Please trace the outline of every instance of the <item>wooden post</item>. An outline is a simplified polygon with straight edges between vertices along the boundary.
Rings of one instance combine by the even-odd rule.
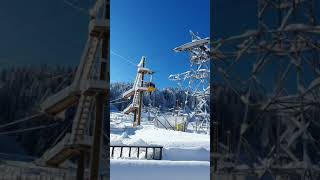
[[[85,173],[84,175],[85,165],[85,152],[82,150],[81,149],[78,157],[77,168],[77,175],[76,179],[79,180],[84,180],[84,177]]]
[[[162,160],[162,147],[160,147],[160,153],[159,160]]]
[[[91,164],[90,171],[91,175],[90,176],[90,180],[98,180],[99,166],[100,154],[102,135],[103,114],[104,100],[105,96],[103,93],[99,93],[96,97],[95,102],[96,100],[96,116],[94,129],[93,142],[91,158]]]
[[[155,159],[155,148],[153,146],[153,158],[151,159]]]
[[[142,105],[143,96],[143,92],[141,92],[143,91],[139,92],[139,105],[138,114],[137,125],[140,125],[141,123],[141,119]]]
[[[123,147],[121,145],[120,150],[120,159],[122,157],[123,151]]]
[[[138,121],[137,125],[140,125],[141,121],[142,104],[143,98],[143,91],[140,91],[139,94],[139,103],[138,116],[137,123]],[[141,87],[143,87],[144,79],[144,73],[142,73],[142,76]],[[145,67],[145,62],[143,59],[142,67]]]
[[[136,120],[137,122],[137,110],[134,110],[134,116],[133,127],[136,127],[137,123]]]
[[[105,100],[109,100],[106,95],[110,93],[108,88],[105,92],[100,92],[96,95],[95,99],[96,105],[96,109],[94,129],[93,138],[93,143],[91,153],[90,176],[90,180],[98,180],[99,176],[100,161],[101,153],[102,137],[103,133],[104,110],[105,103],[104,102]],[[104,34],[102,42],[101,54],[101,58],[105,60],[105,62],[101,62],[100,69],[100,75],[99,79],[104,81],[108,84],[110,80],[109,61],[109,48],[110,50],[109,42],[110,30],[108,24],[107,26],[107,33]],[[106,20],[110,20],[110,1],[106,0],[105,7],[105,18]],[[107,111],[109,111],[109,105],[107,102]],[[109,145],[109,143],[106,144]],[[107,124],[109,123],[108,121]]]

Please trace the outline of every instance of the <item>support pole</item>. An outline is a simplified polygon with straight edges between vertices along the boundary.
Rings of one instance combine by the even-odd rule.
[[[84,176],[85,164],[85,154],[83,150],[80,150],[79,157],[78,155],[77,170],[77,175],[76,179],[79,180],[84,180]]]
[[[90,173],[90,180],[98,180],[100,155],[101,145],[102,136],[103,112],[105,94],[100,93],[96,95],[96,119],[94,129],[93,144],[92,149]]]
[[[100,165],[101,149],[102,145],[103,129],[104,122],[103,124],[104,116],[104,111],[105,103],[104,105],[105,100],[110,100],[107,98],[107,94],[109,94],[109,89],[108,89],[103,92],[98,92],[95,98],[96,106],[95,122],[94,126],[93,143],[91,153],[90,176],[90,180],[98,180],[99,176]],[[105,81],[106,81],[107,84],[110,80],[109,61],[109,40],[110,32],[108,27],[107,33],[104,34],[102,42],[101,54],[101,58],[105,60],[101,62],[100,67],[100,74],[99,79]],[[105,19],[108,20],[110,19],[110,2],[111,1],[107,0],[105,4]],[[107,105],[108,110],[109,110],[109,106]],[[108,121],[107,124],[109,123]]]
[[[136,120],[137,122],[137,110],[134,111],[134,116],[133,127],[136,127],[137,123]]]
[[[136,124],[140,125],[141,121],[142,104],[143,98],[143,91],[140,91],[139,94],[139,102],[138,117],[138,123]],[[144,73],[142,73],[142,78],[140,79],[142,79],[141,83],[141,87],[145,86],[143,85],[144,81]],[[143,67],[145,67],[145,61],[143,61],[142,66]]]
[[[140,125],[141,121],[141,117],[142,107],[143,93],[144,92],[140,92],[139,95],[139,106],[138,113],[138,117],[137,121],[138,119],[137,125]]]

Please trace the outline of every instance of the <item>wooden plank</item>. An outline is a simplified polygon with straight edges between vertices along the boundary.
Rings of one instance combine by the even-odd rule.
[[[120,150],[120,159],[122,157],[123,147],[121,147]]]

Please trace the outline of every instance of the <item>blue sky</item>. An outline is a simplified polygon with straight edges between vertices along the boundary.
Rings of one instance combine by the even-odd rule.
[[[75,65],[79,63],[82,51],[85,45],[87,37],[88,15],[82,12],[76,10],[65,4],[63,0],[34,0],[30,1],[0,1],[0,20],[1,24],[0,31],[0,68],[11,65],[42,64],[52,64]],[[89,4],[93,2],[93,0],[85,1],[77,1],[77,6],[87,9]]]
[[[111,2],[111,52],[110,56],[111,82],[133,82],[136,74],[137,67],[118,56],[120,55],[137,65],[143,55],[147,58],[146,66],[155,71],[154,80],[158,88],[176,86],[176,83],[169,81],[167,77],[171,74],[187,71],[189,67],[189,56],[185,53],[175,53],[172,49],[192,40],[188,30],[198,32],[201,37],[209,37],[210,33],[210,0],[164,0],[160,1],[140,0],[133,1],[131,0],[117,0]]]
[[[169,81],[168,75],[186,71],[189,67],[189,56],[185,53],[175,53],[172,49],[191,40],[189,29],[198,32],[201,37],[208,37],[210,29],[210,0],[164,0],[160,1],[140,0],[113,0],[111,4],[111,51],[124,57],[137,64],[142,56],[147,56],[147,66],[156,72],[154,79],[157,86],[161,88],[171,86],[176,86],[176,83]],[[45,64],[78,65],[87,37],[87,28],[89,19],[88,15],[69,6],[62,0],[50,1],[52,0],[35,0],[31,1],[5,1],[0,3],[0,21],[2,25],[0,29],[0,68],[10,65]],[[133,82],[136,74],[136,67],[117,56],[111,53],[111,81]],[[69,0],[79,7],[86,9],[92,4],[93,0]]]

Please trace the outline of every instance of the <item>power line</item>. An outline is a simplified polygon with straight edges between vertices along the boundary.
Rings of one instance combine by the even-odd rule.
[[[52,127],[59,125],[59,123],[52,123],[54,124],[47,125],[43,125],[35,127],[23,129],[11,131],[1,132],[0,135],[6,135],[18,133],[27,132],[29,131],[42,129]]]
[[[110,49],[111,54],[113,54],[119,57],[127,62],[132,65],[136,67],[138,66],[132,61],[127,58],[126,58],[119,54],[111,50]]]
[[[119,98],[108,102],[110,103],[123,99],[123,97],[121,97]]]
[[[67,131],[72,124],[72,121],[70,121],[64,128],[63,130],[54,141],[51,145],[51,147],[55,146],[58,142],[63,136],[64,135],[65,135]]]
[[[34,119],[35,118],[39,117],[45,114],[46,113],[42,113],[43,112],[27,117],[17,120],[16,121],[1,125],[0,124],[0,128],[8,127],[9,126],[19,123]]]
[[[66,73],[61,73],[52,77],[48,78],[52,80],[54,79],[65,78],[66,76],[70,76],[74,75],[74,72],[70,72]]]
[[[124,100],[126,101],[123,101],[111,103],[109,104],[118,104],[126,102],[128,102],[128,100]]]
[[[89,15],[89,14],[88,10],[85,9],[74,4],[74,2],[69,2],[71,1],[64,0],[63,2],[71,7],[79,12],[83,13],[87,15]]]
[[[34,160],[38,159],[38,157],[30,156],[29,155],[17,154],[5,153],[1,152],[0,155],[0,156],[11,157],[17,157]],[[0,158],[5,159],[7,158],[2,158],[2,157]]]

